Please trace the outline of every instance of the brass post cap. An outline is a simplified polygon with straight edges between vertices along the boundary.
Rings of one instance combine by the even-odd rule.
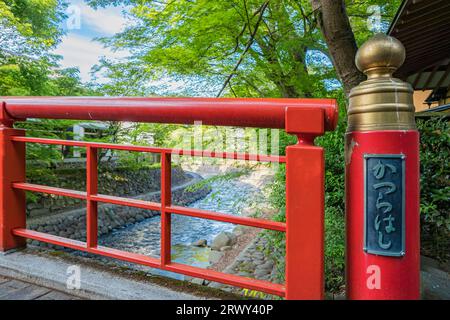
[[[369,79],[376,77],[389,77],[402,65],[405,59],[405,49],[402,43],[395,38],[382,34],[377,34],[361,46],[357,52],[355,62],[358,69],[367,75]]]
[[[355,58],[355,63],[359,70],[363,72],[367,75],[368,79],[352,89],[349,96],[348,121],[348,126],[347,131],[409,130],[415,130],[415,123],[413,99],[413,90],[410,84],[399,79],[391,77],[392,75],[403,63],[405,59],[405,49],[401,42],[394,38],[383,34],[377,34],[361,46],[358,51]]]

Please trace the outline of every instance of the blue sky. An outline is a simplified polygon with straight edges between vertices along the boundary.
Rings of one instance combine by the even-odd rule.
[[[90,72],[92,66],[98,63],[100,57],[105,56],[112,58],[119,58],[125,56],[127,53],[115,53],[108,49],[98,42],[92,39],[99,37],[111,36],[120,31],[126,26],[126,20],[123,14],[125,7],[116,7],[100,8],[95,10],[88,6],[81,0],[71,0],[67,13],[69,17],[64,23],[63,27],[66,31],[66,35],[62,39],[62,41],[55,50],[54,53],[61,55],[63,58],[60,63],[63,68],[74,67],[78,67],[82,80],[86,82],[91,79]]]

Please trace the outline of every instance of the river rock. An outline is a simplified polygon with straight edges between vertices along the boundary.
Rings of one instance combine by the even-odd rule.
[[[264,277],[270,273],[269,271],[261,269],[256,269],[254,274],[256,278],[260,279],[260,278]]]
[[[277,213],[278,211],[277,209],[268,207],[263,207],[265,208],[261,208],[261,210],[264,215],[271,216]]]
[[[242,215],[247,216],[252,216],[256,214],[257,213],[257,209],[253,207],[249,208],[244,208],[242,211]]]
[[[270,271],[272,270],[274,265],[272,261],[268,261],[263,264],[258,266],[257,268],[265,270],[269,270]]]
[[[244,226],[236,226],[233,230],[233,234],[237,236],[243,235],[245,232],[246,227]]]
[[[204,279],[196,278],[194,278],[190,281],[193,283],[199,285],[204,285]]]
[[[200,247],[206,247],[207,245],[207,240],[205,239],[201,239],[199,240],[198,240],[192,244],[193,246]]]
[[[211,247],[214,251],[215,250],[219,251],[222,247],[229,246],[233,245],[236,241],[236,235],[233,234],[228,232],[221,232],[213,241]]]
[[[238,239],[237,235],[231,232],[227,232],[227,235],[230,237],[231,241],[231,245],[233,245],[237,243],[237,237]]]
[[[219,251],[213,250],[211,250],[209,256],[209,261],[211,264],[215,264],[216,263],[221,259],[224,254],[224,253]]]

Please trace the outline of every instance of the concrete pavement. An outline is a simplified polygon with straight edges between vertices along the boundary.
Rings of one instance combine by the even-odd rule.
[[[60,291],[84,299],[104,299],[127,300],[194,300],[205,299],[191,294],[179,292],[171,289],[148,282],[138,281],[116,274],[94,268],[81,263],[73,264],[75,262],[56,257],[32,254],[25,251],[18,251],[5,254],[0,254],[0,275],[4,278],[12,278],[30,283],[50,289]],[[77,271],[73,270],[79,270],[79,289],[68,289],[67,284],[72,287],[77,285],[74,275]]]

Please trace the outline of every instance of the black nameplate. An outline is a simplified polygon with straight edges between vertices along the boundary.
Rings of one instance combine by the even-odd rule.
[[[364,154],[364,158],[365,208],[364,249],[367,253],[379,255],[400,257],[405,255],[405,185],[404,181],[405,177],[405,155]]]

